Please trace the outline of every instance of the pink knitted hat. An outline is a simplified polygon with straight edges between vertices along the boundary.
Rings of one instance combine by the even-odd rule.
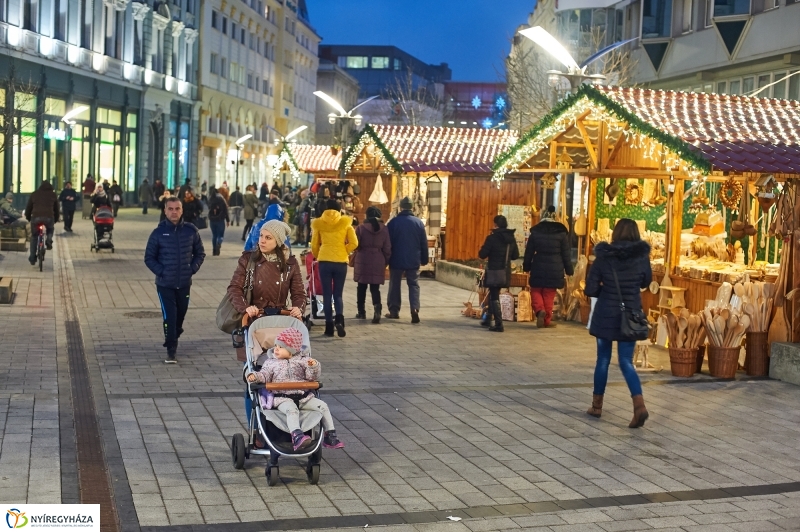
[[[297,354],[302,349],[303,337],[301,331],[293,328],[284,329],[276,338],[275,344],[288,350],[293,355]]]

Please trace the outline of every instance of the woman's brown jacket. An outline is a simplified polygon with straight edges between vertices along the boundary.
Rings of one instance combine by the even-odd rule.
[[[269,262],[262,256],[255,266],[253,282],[252,301],[248,302],[245,298],[245,282],[247,266],[252,252],[244,252],[240,258],[236,269],[227,290],[231,302],[237,312],[244,313],[248,306],[254,305],[261,309],[268,307],[273,307],[283,308],[287,306],[287,298],[291,297],[291,306],[304,310],[306,303],[306,297],[300,268],[299,264],[294,256],[290,256],[287,262],[288,271],[281,276],[278,262]]]

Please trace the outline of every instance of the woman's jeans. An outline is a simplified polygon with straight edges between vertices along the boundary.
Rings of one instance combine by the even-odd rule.
[[[348,265],[345,263],[325,261],[319,261],[319,268],[320,277],[323,290],[323,305],[326,322],[333,322],[333,314],[331,306],[331,297],[335,308],[335,315],[343,315],[343,301],[342,296],[347,274]]]
[[[633,365],[633,354],[636,343],[635,341],[628,342],[622,341],[617,342],[618,359],[620,367],[629,389],[632,396],[641,395],[642,391],[640,380]],[[608,377],[608,369],[611,361],[613,341],[601,338],[596,338],[597,344],[597,361],[594,376],[594,395],[600,395],[604,394]]]
[[[209,223],[212,235],[212,245],[214,249],[220,248],[223,241],[225,232],[226,224],[225,220],[211,220]]]

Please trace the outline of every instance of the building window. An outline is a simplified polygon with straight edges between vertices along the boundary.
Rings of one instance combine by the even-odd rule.
[[[797,74],[798,71],[793,71],[788,74],[792,76],[788,80],[788,89],[787,98],[796,100],[800,99],[800,75]]]
[[[644,0],[643,5],[642,28],[642,38],[658,38],[671,36],[671,30],[672,0]]]
[[[361,68],[368,68],[368,57],[364,56],[346,56],[342,57],[339,57],[339,66],[356,69]]]
[[[786,77],[786,72],[781,72],[774,75],[776,82],[772,89],[773,94],[772,95],[773,98],[778,98],[783,99],[786,95],[786,81],[782,79]]]
[[[235,82],[237,81],[238,75],[238,68],[237,63],[231,61],[230,66],[230,79]]]
[[[262,93],[266,95],[269,95],[269,87],[268,80],[262,80]]]
[[[213,74],[218,74],[218,54],[212,53],[210,55],[210,60],[209,64],[210,68],[210,72]]]
[[[236,40],[238,36],[237,31],[237,25],[235,22],[231,22],[231,31],[230,35],[232,39]]]
[[[250,32],[249,37],[249,46],[251,50],[255,50],[256,48],[256,38],[254,34]]]
[[[247,85],[248,89],[253,89],[253,74],[251,73],[247,73]]]
[[[246,43],[246,32],[244,28],[241,28],[240,33],[240,43],[243,45],[247,44]]]
[[[714,6],[714,0],[705,0],[705,19],[704,24],[706,28],[713,26]]]
[[[728,94],[732,95],[736,95],[740,94],[741,82],[740,80],[730,81],[730,86]]]
[[[219,18],[217,11],[213,10],[212,9],[211,18],[211,24],[212,28],[216,29],[220,29],[218,27],[218,16]]]
[[[228,74],[227,67],[227,62],[226,58],[221,58],[220,63],[220,76],[223,78],[227,78],[227,72]]]
[[[683,10],[682,31],[685,33],[690,31],[694,28],[693,21],[693,10],[694,4],[693,0],[683,0]]]
[[[222,19],[222,32],[223,34],[227,34],[227,24],[228,20],[227,17],[223,16]]]
[[[400,70],[402,66],[401,61],[400,59],[396,58],[394,60],[394,70]]]
[[[724,81],[717,83],[717,93],[720,94],[726,94],[727,87],[727,83]]]
[[[754,90],[755,78],[753,77],[748,77],[743,79],[742,86],[742,94],[746,96],[750,94]]]
[[[389,57],[371,57],[371,69],[389,69]]]
[[[750,13],[750,0],[714,0],[714,17],[719,17],[739,15],[746,15]]]

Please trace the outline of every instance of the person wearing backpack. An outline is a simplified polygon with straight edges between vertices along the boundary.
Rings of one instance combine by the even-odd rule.
[[[229,223],[228,206],[221,194],[219,194],[216,188],[212,186],[208,188],[209,196],[209,209],[208,213],[209,223],[212,234],[212,246],[213,250],[212,254],[216,256],[220,255],[221,245],[223,241],[225,229]]]

